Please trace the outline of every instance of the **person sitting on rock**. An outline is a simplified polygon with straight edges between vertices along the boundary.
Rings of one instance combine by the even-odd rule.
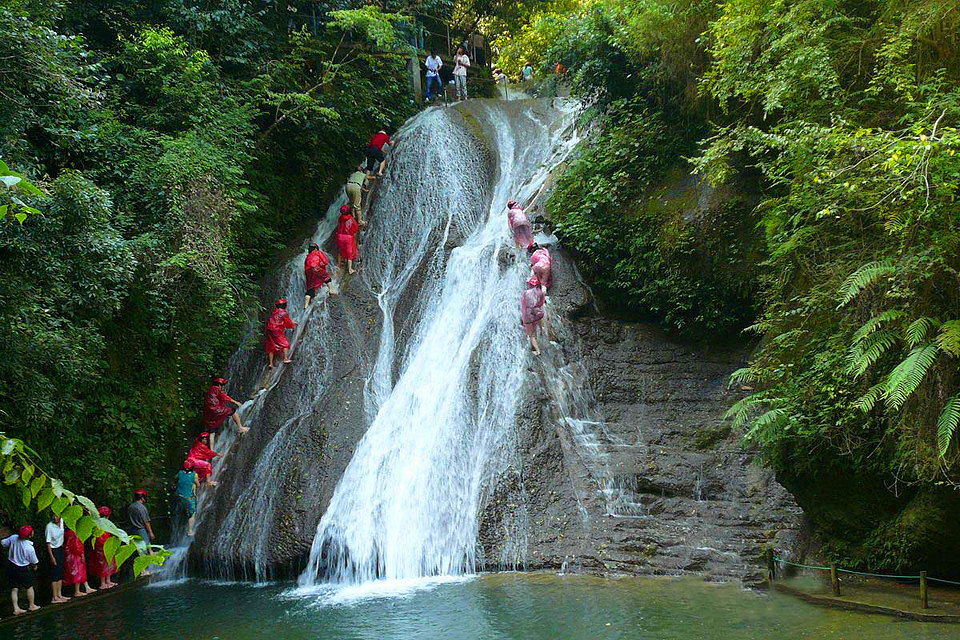
[[[529,246],[534,241],[532,226],[523,210],[515,200],[511,200],[507,203],[508,213],[508,223],[513,235],[516,246],[521,249]]]
[[[359,231],[359,227],[356,221],[351,214],[351,209],[349,205],[344,205],[339,209],[341,213],[335,235],[338,248],[338,259],[337,263],[338,269],[341,268],[342,261],[347,260],[348,274],[354,274],[355,270],[353,267],[353,262],[359,258],[359,251],[356,237]]]
[[[287,311],[287,299],[281,298],[275,302],[275,309],[266,323],[265,332],[265,350],[268,356],[268,368],[274,369],[274,355],[283,352],[283,363],[290,363],[289,353],[290,345],[285,334],[286,330],[293,329],[297,326],[290,317]],[[349,205],[345,205],[349,209]]]
[[[207,432],[215,434],[227,417],[232,415],[232,420],[236,424],[238,432],[242,434],[248,432],[249,428],[242,425],[239,415],[236,410],[242,405],[224,392],[223,388],[228,382],[224,377],[214,376],[211,381],[211,385],[208,389],[202,410],[202,423]]]
[[[552,259],[547,249],[535,243],[531,243],[527,249],[530,259],[530,263],[533,274],[537,277],[538,280],[548,291],[552,284]]]
[[[327,270],[329,259],[316,243],[311,243],[308,249],[308,253],[305,260],[304,267],[306,281],[305,310],[309,307],[311,300],[315,298],[324,286],[328,286],[329,295],[334,295],[332,290],[328,285],[332,279]]]
[[[521,319],[524,330],[529,339],[534,355],[540,355],[540,349],[536,337],[538,331],[545,316],[545,292],[543,287],[536,276],[532,276],[527,282],[527,287],[521,296]]]

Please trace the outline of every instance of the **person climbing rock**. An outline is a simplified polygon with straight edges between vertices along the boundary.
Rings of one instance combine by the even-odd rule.
[[[50,572],[51,591],[52,595],[51,603],[62,603],[68,601],[68,597],[62,595],[62,589],[65,561],[64,536],[64,525],[60,516],[53,514],[45,529],[45,537],[47,550],[51,565]]]
[[[230,416],[237,427],[238,432],[242,434],[248,432],[249,428],[242,425],[240,418],[236,411],[242,405],[224,392],[223,388],[228,382],[225,378],[214,376],[206,394],[202,414],[202,425],[210,434],[215,434],[227,417]]]
[[[118,585],[112,581],[112,575],[116,573],[117,568],[114,560],[107,561],[105,554],[104,547],[107,540],[111,537],[110,533],[105,532],[92,542],[92,552],[89,559],[88,568],[88,573],[96,576],[99,580],[99,586],[100,590],[112,588]],[[112,514],[112,510],[107,506],[101,506],[98,510],[99,515],[104,518],[109,518]]]
[[[426,70],[426,93],[425,98],[428,102],[436,95],[440,96],[443,90],[440,75],[440,70],[443,65],[441,58],[431,49],[424,63]],[[434,85],[436,88],[436,94],[433,91]]]
[[[178,473],[177,486],[175,494],[179,505],[187,518],[187,537],[194,537],[195,516],[197,503],[196,494],[199,487],[199,477],[194,468],[194,461],[189,458],[184,463],[182,468]]]
[[[545,316],[545,294],[544,289],[536,276],[532,276],[527,282],[527,287],[521,297],[521,319],[524,330],[529,339],[534,355],[541,355],[536,335]]]
[[[467,70],[470,66],[470,60],[463,47],[459,47],[454,60],[455,64],[453,74],[459,101],[468,99],[467,84]]]
[[[286,330],[293,329],[297,326],[290,317],[287,311],[287,299],[281,298],[275,302],[275,309],[266,323],[265,332],[265,350],[268,356],[268,368],[274,369],[274,355],[283,352],[283,363],[290,363],[289,352],[290,345],[285,334]],[[344,205],[348,210],[350,206]]]
[[[212,480],[212,465],[210,461],[217,457],[219,454],[211,448],[212,441],[210,439],[210,434],[204,431],[196,437],[187,455],[184,465],[184,469],[189,469],[195,472],[199,482],[208,486],[217,486]]]
[[[548,291],[552,285],[552,259],[547,249],[535,243],[531,243],[527,249],[530,259],[530,265],[533,273]]]
[[[389,136],[384,130],[380,130],[373,136],[364,153],[366,160],[366,171],[368,179],[375,179],[384,175],[386,164],[386,159],[384,147],[392,144]],[[379,172],[377,176],[373,175],[379,164]]]
[[[66,529],[64,536],[64,543],[66,547],[63,586],[74,586],[74,596],[85,596],[97,591],[89,585],[86,567],[84,544],[73,530]]]
[[[508,213],[508,223],[513,235],[515,245],[519,248],[525,248],[533,243],[533,231],[532,226],[523,210],[515,200],[511,200],[507,203]]]
[[[351,206],[361,227],[364,226],[362,211],[362,193],[370,191],[367,188],[367,175],[363,162],[357,166],[357,170],[350,174],[345,187],[345,191],[350,200]]]
[[[355,270],[352,263],[359,258],[359,251],[356,238],[359,231],[359,227],[356,221],[351,214],[351,208],[347,205],[343,205],[340,210],[340,216],[336,233],[336,240],[338,247],[338,258],[337,263],[338,269],[341,268],[343,260],[347,260],[348,274],[354,274]]]
[[[33,528],[27,524],[19,528],[18,534],[11,535],[3,539],[0,544],[8,550],[7,559],[7,572],[13,606],[13,615],[19,615],[26,612],[19,605],[19,589],[26,590],[29,611],[36,611],[41,608],[35,604],[34,573],[39,561],[32,540]]]
[[[328,285],[332,279],[327,270],[329,259],[316,243],[311,243],[308,248],[308,253],[305,260],[304,267],[306,283],[306,292],[304,309],[308,308],[312,299],[316,297],[324,286],[328,286],[329,295],[334,295],[333,291]]]

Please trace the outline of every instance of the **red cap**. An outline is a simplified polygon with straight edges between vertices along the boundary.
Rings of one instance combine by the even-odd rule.
[[[286,305],[288,301],[284,298],[280,298],[276,300],[275,305],[276,307],[280,307],[282,305]]]
[[[509,208],[513,208],[517,206],[518,202],[515,200],[509,200],[507,204],[508,209]]]
[[[193,461],[190,459],[188,459],[184,461],[183,465],[183,469],[186,471],[190,471],[193,467]]]
[[[527,284],[531,286],[539,286],[540,284],[539,280],[538,280],[537,276],[533,275],[527,282]]]
[[[213,379],[213,383],[220,386],[226,385],[228,381],[225,378],[221,377],[217,377]]]
[[[33,528],[29,525],[24,525],[19,529],[18,534],[19,538],[25,539],[31,536],[33,532]]]
[[[111,516],[112,512],[111,508],[107,506],[102,506],[98,508],[98,512],[100,516],[107,518]]]
[[[344,215],[350,213],[352,209],[350,205],[349,204],[345,204],[341,206],[339,210],[341,215]]]
[[[138,489],[134,491],[134,495],[137,496],[142,496],[146,497],[149,495],[147,491],[142,489]]]

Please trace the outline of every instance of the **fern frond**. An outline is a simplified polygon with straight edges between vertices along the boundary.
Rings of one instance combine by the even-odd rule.
[[[952,320],[942,324],[938,335],[936,339],[938,345],[942,351],[952,356],[960,356],[960,320]]]
[[[857,401],[854,406],[864,413],[868,413],[872,411],[877,401],[883,393],[884,386],[882,383],[873,386],[862,396]]]
[[[730,376],[728,386],[732,387],[753,382],[754,378],[752,370],[750,367],[745,367],[735,370]]]
[[[842,308],[869,286],[885,276],[894,274],[896,269],[892,260],[870,262],[860,267],[847,278],[839,289],[840,301],[837,309]]]
[[[927,334],[931,327],[939,326],[939,321],[933,318],[922,316],[911,323],[907,328],[905,332],[905,336],[908,344],[911,348],[915,347],[925,340]]]
[[[947,400],[938,420],[937,435],[939,452],[940,458],[945,456],[957,427],[960,422],[960,395],[955,395]]]
[[[788,414],[786,409],[777,407],[769,410],[754,420],[750,429],[744,436],[745,440],[753,442],[770,442],[777,438],[777,432],[781,431],[784,425],[788,420]]]
[[[848,355],[849,366],[847,372],[857,377],[862,375],[879,360],[886,351],[897,343],[899,338],[894,332],[885,330],[875,332],[858,344],[853,345]]]
[[[748,396],[736,402],[724,415],[724,420],[731,420],[734,427],[738,429],[744,427],[750,420],[750,416],[755,413],[764,404],[768,401],[766,392],[759,392]]]
[[[914,348],[908,355],[888,376],[885,385],[885,403],[889,409],[899,410],[913,393],[917,389],[931,366],[936,360],[940,352],[939,347],[934,343],[929,343]]]
[[[907,312],[897,309],[890,309],[870,319],[854,334],[853,341],[857,342],[861,340],[884,324],[901,318],[905,316]]]

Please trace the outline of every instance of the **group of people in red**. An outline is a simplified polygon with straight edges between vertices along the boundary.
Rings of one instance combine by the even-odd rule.
[[[522,250],[526,249],[530,262],[531,274],[526,283],[526,287],[521,296],[521,322],[535,355],[540,355],[540,350],[537,335],[542,331],[547,340],[549,340],[548,318],[546,316],[546,293],[552,285],[552,260],[547,248],[539,246],[534,240],[532,225],[525,212],[514,199],[507,203],[508,215],[508,224],[511,230],[516,247]]]

